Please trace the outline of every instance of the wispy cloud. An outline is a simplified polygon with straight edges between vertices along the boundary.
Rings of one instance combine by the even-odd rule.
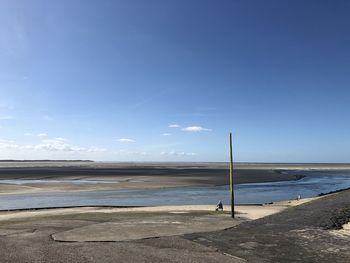
[[[37,149],[37,150],[56,151],[85,151],[86,149],[82,147],[74,146],[73,146],[69,144],[64,141],[55,139],[44,139],[41,144],[34,145],[30,145],[29,148]]]
[[[169,156],[193,156],[198,154],[194,153],[180,152],[173,151],[169,151],[171,152],[163,152],[159,153],[162,155]]]
[[[120,155],[135,156],[143,156],[148,155],[148,153],[144,151],[132,151],[124,150],[120,150],[113,153]]]
[[[0,149],[18,149],[19,145],[16,144],[15,141],[11,140],[6,140],[0,139]]]
[[[0,139],[0,142],[15,143],[15,141],[13,140],[8,140]]]
[[[172,128],[180,128],[181,126],[177,124],[171,124],[167,127]]]
[[[28,132],[23,135],[27,136],[42,137],[47,137],[48,135],[49,134],[42,132],[44,133],[33,134],[35,133],[33,133]]]
[[[171,133],[163,133],[162,136],[171,136]]]
[[[127,143],[131,143],[136,142],[135,140],[128,138],[119,138],[121,139],[116,139],[117,142]]]
[[[52,152],[81,152],[79,153],[88,152],[88,153],[95,152],[104,152],[108,150],[104,148],[92,147],[83,147],[71,145],[66,142],[67,140],[63,138],[56,138],[54,139],[48,139],[42,140],[42,142],[38,144],[27,144],[23,145],[17,144],[13,141],[10,141],[0,140],[0,149],[12,149],[20,151],[24,150]]]
[[[55,140],[64,142],[68,141],[68,139],[60,137],[56,137]]]
[[[211,129],[206,128],[199,126],[188,126],[190,127],[182,128],[183,131],[190,132],[198,132],[207,131],[211,131]]]

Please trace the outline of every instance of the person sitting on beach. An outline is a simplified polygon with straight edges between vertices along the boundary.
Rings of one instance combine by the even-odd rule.
[[[218,210],[223,211],[223,205],[221,201],[222,200],[220,200],[217,205],[216,207],[216,211],[220,211]]]

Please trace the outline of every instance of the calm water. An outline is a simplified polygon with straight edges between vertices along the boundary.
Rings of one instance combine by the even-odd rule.
[[[229,203],[229,186],[218,186],[216,187],[190,187],[138,190],[101,191],[97,192],[52,193],[44,193],[13,195],[0,195],[0,210],[28,208],[76,206],[93,205],[128,206],[142,206],[194,204],[216,204],[219,199],[225,203]],[[235,196],[237,204],[265,203],[296,198],[299,194],[302,197],[311,197],[323,192],[327,192],[350,187],[350,172],[303,172],[306,176],[303,180],[282,182],[266,183],[243,184],[235,186]]]

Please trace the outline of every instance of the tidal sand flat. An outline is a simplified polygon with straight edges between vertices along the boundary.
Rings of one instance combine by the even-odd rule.
[[[22,193],[72,191],[96,191],[105,190],[136,189],[193,186],[204,186],[229,185],[228,163],[115,163],[81,162],[0,162],[0,194]],[[277,164],[235,164],[234,179],[236,184],[282,181],[287,180],[296,180],[302,178],[302,171],[315,169],[324,170],[350,169],[350,165],[343,165]],[[291,174],[287,171],[300,171],[300,174]]]
[[[121,163],[104,163],[44,162],[35,167],[35,163],[25,162],[20,162],[17,167],[11,162],[11,167],[7,167],[2,163],[3,167],[0,171],[0,193],[2,197],[0,203],[0,210],[54,207],[89,206],[136,206],[214,204],[220,200],[227,204],[229,203],[229,174],[226,163]],[[239,164],[235,165],[234,176],[236,199],[237,204],[260,204],[296,198],[300,194],[303,198],[316,196],[323,192],[328,192],[350,187],[350,169],[345,169],[350,167],[345,165],[305,164]]]

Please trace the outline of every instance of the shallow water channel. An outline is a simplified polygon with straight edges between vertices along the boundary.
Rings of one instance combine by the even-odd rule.
[[[69,192],[63,193],[59,192],[43,193],[22,194],[0,195],[0,210],[52,207],[89,206],[145,206],[168,205],[197,204],[216,204],[220,199],[224,203],[228,204],[230,199],[229,186],[216,186],[212,187],[185,187],[152,189],[130,190],[100,191],[88,192]],[[235,199],[237,204],[256,204],[273,202],[282,200],[295,199],[299,194],[302,197],[311,197],[323,192],[327,192],[350,187],[350,171],[345,172],[303,172],[306,177],[300,180],[293,181],[241,184],[235,186]]]

